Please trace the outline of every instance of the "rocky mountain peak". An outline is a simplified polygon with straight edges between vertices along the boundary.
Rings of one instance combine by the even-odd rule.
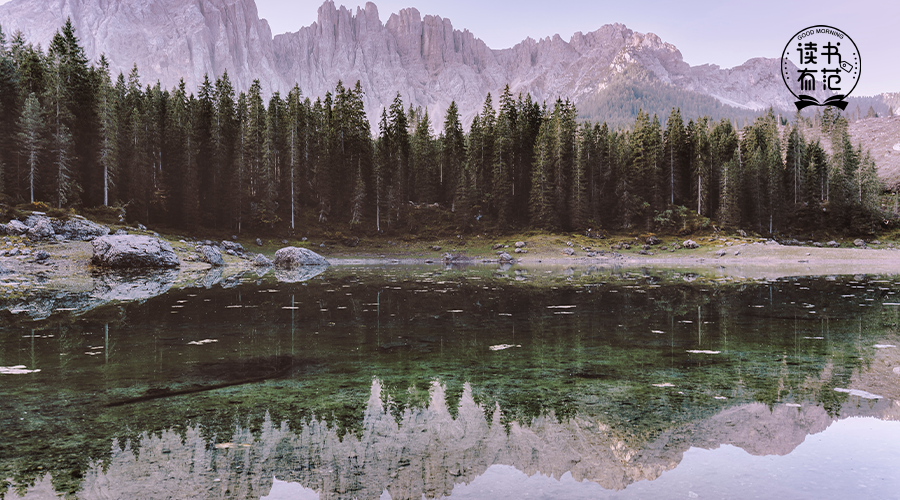
[[[367,112],[372,124],[399,91],[405,103],[426,108],[438,128],[451,101],[456,101],[466,124],[480,109],[487,93],[498,94],[508,83],[513,93],[529,93],[540,102],[567,96],[577,102],[597,94],[607,82],[633,67],[640,67],[664,84],[686,91],[709,95],[734,106],[756,109],[774,104],[788,108],[792,98],[781,83],[777,60],[760,58],[728,70],[712,65],[692,67],[685,63],[679,50],[653,33],[638,33],[621,24],[607,24],[593,31],[575,33],[568,42],[556,34],[536,40],[528,38],[509,49],[493,50],[471,32],[454,28],[450,20],[436,15],[423,15],[413,7],[392,14],[382,23],[377,6],[372,1],[354,10],[327,0],[318,9],[318,18],[312,25],[273,37],[267,22],[259,18],[254,0],[106,0],[14,0],[0,7],[0,25],[7,34],[21,29],[27,40],[45,46],[67,18],[71,18],[88,57],[95,61],[104,52],[114,73],[129,72],[136,62],[144,83],[160,82],[171,89],[182,77],[189,88],[196,89],[206,75],[214,79],[227,70],[236,90],[247,90],[254,79],[260,79],[266,97],[276,90],[284,94],[297,83],[306,97],[317,98],[332,90],[340,79],[347,87],[359,80],[363,87]]]

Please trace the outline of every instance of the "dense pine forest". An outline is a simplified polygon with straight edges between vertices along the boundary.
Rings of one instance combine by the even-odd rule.
[[[103,57],[94,65],[88,62],[70,23],[65,24],[44,52],[15,34],[10,38],[0,32],[0,191],[5,206],[43,203],[60,211],[74,208],[99,213],[111,206],[131,222],[195,231],[295,234],[339,230],[353,234],[401,234],[420,231],[424,213],[431,213],[452,232],[529,230],[679,232],[714,226],[752,231],[765,235],[826,231],[873,233],[883,220],[878,208],[881,191],[873,159],[850,141],[847,120],[827,107],[818,122],[832,142],[831,154],[820,143],[805,140],[797,123],[790,124],[770,111],[739,129],[728,119],[699,118],[685,121],[678,108],[662,119],[640,111],[628,128],[581,120],[573,103],[564,98],[544,104],[506,90],[495,98],[487,95],[482,109],[465,132],[455,104],[450,105],[443,124],[432,124],[426,111],[406,106],[399,93],[373,129],[364,114],[362,86],[337,83],[333,92],[313,101],[296,86],[284,96],[275,91],[266,103],[258,80],[246,92],[236,93],[226,73],[190,92],[183,83],[171,89],[142,84],[138,68],[113,78]]]

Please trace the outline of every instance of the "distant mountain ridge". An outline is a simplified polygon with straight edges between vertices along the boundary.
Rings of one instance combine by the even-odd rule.
[[[56,30],[70,17],[90,61],[105,53],[113,73],[128,72],[136,62],[144,83],[159,81],[169,89],[183,77],[189,89],[196,89],[207,73],[212,80],[226,70],[238,91],[248,89],[253,79],[259,79],[266,94],[287,92],[296,83],[309,98],[321,97],[341,80],[349,87],[359,80],[364,88],[367,115],[373,124],[399,91],[405,103],[426,108],[437,129],[451,101],[456,101],[465,124],[480,110],[488,93],[497,96],[508,83],[513,94],[529,93],[539,102],[571,98],[586,117],[603,108],[599,101],[622,98],[606,89],[628,77],[629,69],[639,69],[651,79],[649,85],[674,91],[680,99],[702,101],[702,109],[726,103],[730,113],[773,107],[789,111],[794,99],[781,81],[778,58],[755,58],[728,70],[714,65],[689,66],[678,49],[655,35],[635,32],[620,24],[608,24],[588,33],[575,33],[568,43],[557,35],[536,40],[529,38],[509,49],[493,50],[468,30],[456,30],[449,19],[431,15],[422,16],[415,8],[404,9],[382,22],[376,5],[370,2],[353,12],[328,0],[319,7],[317,21],[295,32],[272,36],[268,23],[259,17],[254,0],[14,0],[0,7],[0,26],[8,37],[20,29],[26,40],[46,47]],[[663,113],[671,106],[672,96],[657,105]]]

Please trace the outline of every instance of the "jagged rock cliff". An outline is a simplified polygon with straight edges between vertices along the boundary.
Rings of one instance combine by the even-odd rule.
[[[227,70],[237,90],[246,90],[254,78],[260,80],[267,95],[275,91],[285,92],[298,83],[305,96],[316,98],[333,89],[339,79],[351,87],[358,79],[366,92],[365,103],[372,124],[399,91],[405,103],[427,108],[437,129],[450,102],[456,100],[466,123],[479,111],[488,91],[496,97],[507,83],[514,94],[529,93],[539,102],[554,100],[560,96],[578,101],[602,90],[610,80],[633,66],[651,72],[658,80],[681,89],[715,97],[725,103],[742,108],[790,107],[792,97],[781,82],[777,59],[757,58],[730,70],[711,65],[692,67],[685,63],[679,50],[652,33],[637,33],[620,24],[609,24],[587,33],[578,32],[567,42],[556,35],[538,40],[528,39],[509,49],[493,50],[467,30],[455,29],[448,18],[421,14],[414,8],[404,9],[382,21],[376,6],[370,2],[354,11],[327,0],[318,10],[318,21],[295,32],[272,36],[267,21],[259,19],[254,0],[15,0],[0,7],[0,24],[7,35],[21,29],[26,39],[45,47],[57,29],[70,17],[91,61],[106,53],[114,73],[129,71],[136,62],[145,83],[159,81],[172,88],[183,77],[188,87],[195,90],[207,73],[212,79]]]

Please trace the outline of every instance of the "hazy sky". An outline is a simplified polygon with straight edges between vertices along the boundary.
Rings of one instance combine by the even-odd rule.
[[[900,3],[896,0],[839,2],[831,0],[799,2],[787,0],[763,0],[735,3],[701,0],[676,2],[652,0],[582,0],[578,1],[500,0],[450,2],[435,0],[376,0],[382,22],[402,8],[415,7],[424,15],[431,14],[451,19],[455,29],[467,29],[493,49],[508,48],[529,36],[536,39],[558,34],[567,42],[575,31],[590,32],[605,24],[618,22],[637,32],[652,32],[679,48],[686,62],[692,65],[711,63],[727,68],[741,64],[751,57],[780,57],[785,44],[798,31],[808,26],[819,24],[831,25],[844,31],[856,42],[862,57],[862,75],[854,94],[861,95],[900,91],[900,42]],[[268,20],[274,34],[297,30],[314,22],[322,0],[256,0],[260,16]],[[365,0],[334,0],[336,5],[345,5],[355,13],[357,7],[365,4]]]
[[[728,69],[754,57],[780,57],[786,42],[802,28],[818,24],[831,25],[844,31],[856,42],[862,57],[862,75],[854,94],[861,95],[900,91],[900,42],[900,3],[896,0],[813,1],[763,0],[735,3],[707,0],[678,1],[642,0],[551,0],[459,0],[453,3],[442,0],[377,0],[381,22],[402,8],[415,7],[424,15],[431,14],[449,18],[456,29],[467,29],[495,49],[510,47],[529,36],[536,39],[558,34],[567,41],[575,31],[590,32],[605,24],[619,22],[638,32],[652,32],[679,48],[685,60],[692,65],[711,63]],[[268,20],[274,34],[296,31],[315,22],[322,0],[256,0],[260,16]],[[354,12],[365,0],[334,0],[337,5],[345,5]]]

